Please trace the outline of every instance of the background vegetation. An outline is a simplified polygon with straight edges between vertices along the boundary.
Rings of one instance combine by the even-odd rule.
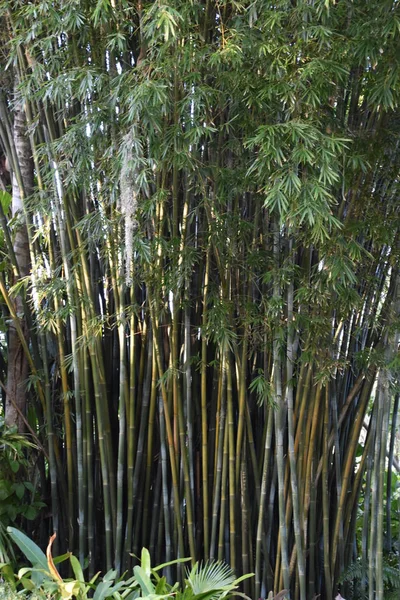
[[[256,1],[1,0],[1,92],[0,99],[2,259],[0,277],[3,340],[0,366],[6,424],[14,425],[36,445],[30,477],[48,509],[30,530],[42,547],[54,530],[61,550],[75,551],[91,577],[99,568],[125,570],[144,545],[158,563],[181,557],[225,559],[238,575],[252,571],[256,578],[244,582],[244,591],[256,598],[286,587],[295,599],[332,598],[347,567],[356,564],[361,571],[356,593],[384,599],[384,564],[399,560],[398,467],[394,450],[398,410],[399,274],[399,112],[400,11],[397,0],[298,0]],[[348,599],[352,589],[340,588]]]

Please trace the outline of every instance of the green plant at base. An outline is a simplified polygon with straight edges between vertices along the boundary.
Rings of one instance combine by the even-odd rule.
[[[354,598],[357,600],[368,600],[368,569],[369,565],[365,562],[361,561],[356,561],[349,566],[343,574],[339,581],[341,583],[349,582],[353,588]],[[398,566],[396,555],[390,555],[383,559],[383,582],[384,586],[385,600],[397,600],[400,594],[400,570]],[[362,586],[366,591],[362,593]],[[364,582],[364,586],[360,585]]]
[[[4,583],[0,583],[0,600],[16,600],[21,597],[21,593],[16,592],[11,585]],[[29,600],[51,600],[51,596],[39,590],[37,591],[32,591],[29,596]]]
[[[99,572],[89,582],[85,582],[82,568],[77,558],[69,552],[53,560],[51,548],[55,535],[50,538],[46,555],[27,535],[9,526],[8,532],[11,537],[33,566],[20,569],[16,576],[8,564],[0,564],[0,571],[7,582],[7,591],[4,600],[8,600],[27,592],[32,594],[29,598],[53,598],[57,600],[69,600],[74,597],[80,600],[87,600],[89,592],[94,591],[92,600],[105,600],[112,597],[116,600],[134,600],[139,597],[148,600],[162,600],[171,597],[181,600],[220,600],[236,595],[248,598],[238,590],[239,583],[253,575],[249,574],[236,578],[231,568],[222,562],[209,561],[203,565],[196,563],[188,573],[182,587],[178,582],[171,586],[159,572],[171,565],[187,562],[191,559],[179,559],[151,568],[150,554],[146,548],[142,548],[140,564],[134,567],[133,577],[127,579],[119,578],[116,570],[110,570],[99,580]],[[70,560],[75,579],[62,579],[55,565],[66,559]]]
[[[24,451],[28,448],[35,448],[34,444],[27,440],[25,436],[18,434],[15,427],[6,428],[3,417],[0,417],[0,562],[8,562],[13,560],[14,556],[5,532],[7,526],[17,523],[21,517],[32,520],[36,517],[41,507],[46,506],[38,498],[34,486],[27,479],[26,471],[30,463],[25,456]]]

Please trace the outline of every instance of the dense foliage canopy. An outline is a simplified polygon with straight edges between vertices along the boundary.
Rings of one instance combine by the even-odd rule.
[[[237,573],[255,572],[243,587],[254,599],[285,587],[302,600],[318,595],[331,600],[347,567],[356,564],[361,570],[360,593],[383,599],[384,565],[399,552],[399,525],[391,522],[396,490],[392,472],[398,403],[399,261],[400,8],[396,0],[154,0],[1,0],[0,113],[2,258],[0,280],[4,341],[1,365],[6,423],[16,425],[38,445],[35,482],[50,511],[33,532],[41,543],[55,530],[60,549],[77,551],[91,574],[102,566],[124,571],[146,545],[157,562],[184,556],[225,559]]]

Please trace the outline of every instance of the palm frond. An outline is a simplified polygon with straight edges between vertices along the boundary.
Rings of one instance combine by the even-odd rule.
[[[227,590],[233,589],[235,581],[235,575],[230,567],[224,563],[212,561],[208,561],[204,565],[196,563],[188,576],[187,582],[195,595],[218,590],[226,591]]]

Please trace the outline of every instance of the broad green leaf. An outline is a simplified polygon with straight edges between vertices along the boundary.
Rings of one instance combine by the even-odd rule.
[[[26,489],[23,483],[15,483],[14,486],[13,485],[17,497],[20,499],[22,498],[25,492],[25,488]]]
[[[84,582],[85,580],[83,573],[82,568],[79,561],[74,555],[70,554],[70,560],[73,571],[76,579],[81,582]]]
[[[71,552],[67,552],[67,553],[58,556],[53,559],[54,564],[59,564],[62,562],[63,562],[72,556]]]
[[[8,527],[7,530],[10,536],[33,566],[38,566],[46,572],[48,572],[48,567],[47,560],[45,555],[42,551],[30,538],[20,531],[13,527]]]
[[[253,573],[248,573],[250,574],[245,574],[240,577],[236,579],[235,578],[234,585],[236,586],[243,581],[250,578],[254,577],[255,574]]]
[[[19,579],[21,578],[28,573],[32,572],[32,568],[30,567],[26,567],[19,569],[18,574],[17,574]]]
[[[188,558],[182,558],[171,561],[164,563],[163,563],[152,568],[152,571],[156,572],[163,569],[168,566],[181,563],[188,562],[192,559],[190,557]]]
[[[141,557],[141,566],[148,578],[151,574],[151,561],[149,552],[146,548],[142,548]]]
[[[19,471],[20,465],[18,461],[12,460],[11,459],[10,464],[11,470],[15,473],[17,473]]]
[[[90,579],[89,584],[90,585],[94,585],[100,575],[100,571],[98,572]]]
[[[142,568],[138,566],[134,566],[134,575],[138,582],[141,588],[144,595],[149,595],[155,593],[155,589],[150,579]]]
[[[112,585],[112,581],[104,581],[99,583],[97,587],[94,595],[92,600],[104,600],[104,599],[112,596],[117,591],[125,586],[125,582],[122,581]]]
[[[8,504],[10,505],[6,506],[6,510],[5,512],[8,516],[8,517],[12,522],[15,521],[16,518],[18,513],[17,506],[16,506],[13,504]]]
[[[20,579],[20,583],[22,584],[23,588],[29,591],[33,591],[36,589],[36,585],[35,584],[31,579],[24,577]]]
[[[108,595],[109,591],[112,586],[112,581],[102,581],[97,585],[93,598],[93,600],[104,600]]]
[[[118,574],[117,570],[110,569],[105,575],[104,574],[103,580],[108,582],[110,581],[114,581]]]
[[[32,506],[28,506],[25,510],[23,514],[26,519],[31,520],[35,519],[37,515],[38,514],[36,509]]]
[[[0,202],[2,206],[4,214],[5,212],[5,215],[8,211],[12,201],[12,195],[7,192],[3,190],[0,190]]]

